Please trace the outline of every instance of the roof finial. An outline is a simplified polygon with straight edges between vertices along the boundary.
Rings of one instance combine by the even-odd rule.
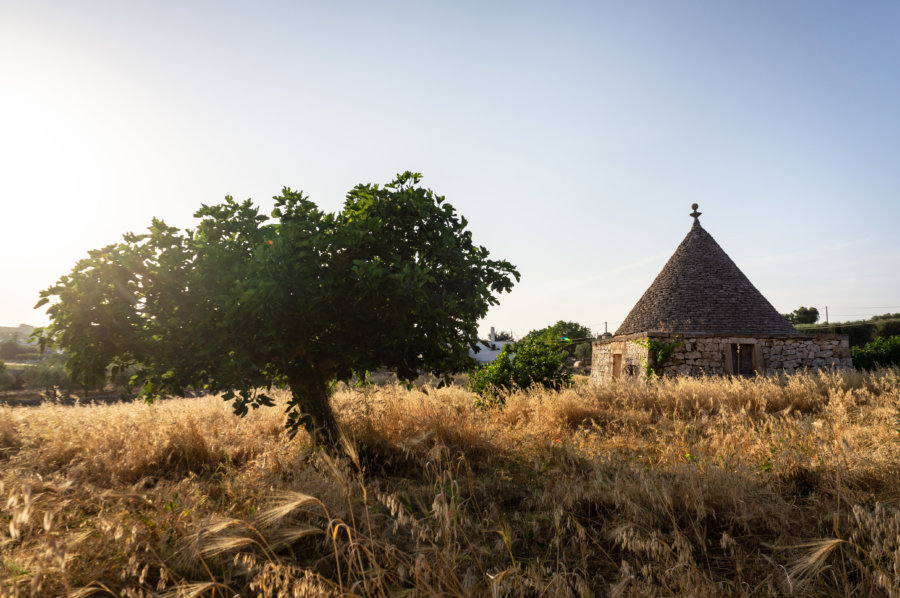
[[[694,210],[693,211],[690,215],[694,218],[694,222],[695,224],[699,224],[699,217],[702,213],[697,211],[699,207],[697,203],[693,203],[690,207]]]

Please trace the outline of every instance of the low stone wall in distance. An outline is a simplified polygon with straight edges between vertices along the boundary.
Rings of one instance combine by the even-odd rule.
[[[664,367],[663,375],[731,375],[739,372],[733,361],[733,345],[740,345],[745,353],[751,351],[753,370],[757,373],[772,374],[822,370],[847,370],[853,368],[847,335],[793,335],[761,337],[752,337],[688,334],[677,337],[685,342],[673,355]],[[615,377],[617,360],[619,373],[622,377],[642,374],[642,364],[647,358],[647,350],[633,341],[648,338],[668,342],[675,338],[675,334],[651,332],[647,334],[624,335],[593,342],[592,381],[598,382]]]

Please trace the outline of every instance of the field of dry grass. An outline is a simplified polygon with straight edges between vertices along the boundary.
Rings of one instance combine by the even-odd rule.
[[[339,391],[332,400],[348,436],[344,455],[314,449],[304,434],[287,439],[279,409],[260,410],[238,420],[216,396],[137,405],[0,407],[0,490],[5,500],[0,503],[0,595],[235,596],[365,596],[484,595],[496,596],[849,595],[900,596],[900,371],[745,380],[667,379],[652,385],[624,382],[598,387],[582,384],[558,394],[535,390],[511,395],[502,410],[476,410],[472,396],[459,388],[412,390],[397,386]]]

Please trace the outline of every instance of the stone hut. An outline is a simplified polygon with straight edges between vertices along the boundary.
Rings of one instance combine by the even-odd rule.
[[[848,335],[800,335],[796,330],[753,285],[707,231],[700,224],[697,204],[692,204],[694,223],[683,241],[613,336],[593,342],[592,377],[593,382],[641,373],[643,364],[653,360],[647,341],[670,342],[677,339],[683,343],[662,366],[662,375],[749,375],[824,369],[852,369]]]

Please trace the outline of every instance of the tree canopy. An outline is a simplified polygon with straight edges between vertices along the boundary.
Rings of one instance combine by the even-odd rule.
[[[569,356],[573,355],[578,344],[589,343],[594,339],[594,335],[590,328],[581,324],[575,322],[559,320],[554,324],[548,326],[541,329],[531,331],[524,336],[522,340],[534,340],[551,343],[564,350]]]
[[[784,317],[792,324],[813,324],[817,322],[820,316],[817,308],[813,307],[805,307],[801,306],[789,314],[784,314]]]
[[[520,275],[508,261],[490,259],[488,250],[473,243],[466,221],[443,197],[419,186],[421,174],[406,172],[387,185],[358,185],[348,193],[341,212],[324,213],[302,193],[285,187],[268,219],[250,201],[237,202],[228,196],[223,203],[199,208],[197,227],[181,231],[155,219],[145,234],[125,234],[122,242],[92,251],[53,286],[42,292],[38,307],[49,302],[50,325],[37,334],[65,351],[68,368],[80,383],[88,385],[131,366],[145,396],[182,393],[187,386],[225,394],[240,415],[252,407],[273,403],[264,390],[276,386],[291,389],[287,425],[292,431],[310,422],[333,442],[338,430],[327,399],[333,382],[386,366],[408,381],[424,370],[444,376],[468,367],[468,349],[477,343],[477,322]]]

